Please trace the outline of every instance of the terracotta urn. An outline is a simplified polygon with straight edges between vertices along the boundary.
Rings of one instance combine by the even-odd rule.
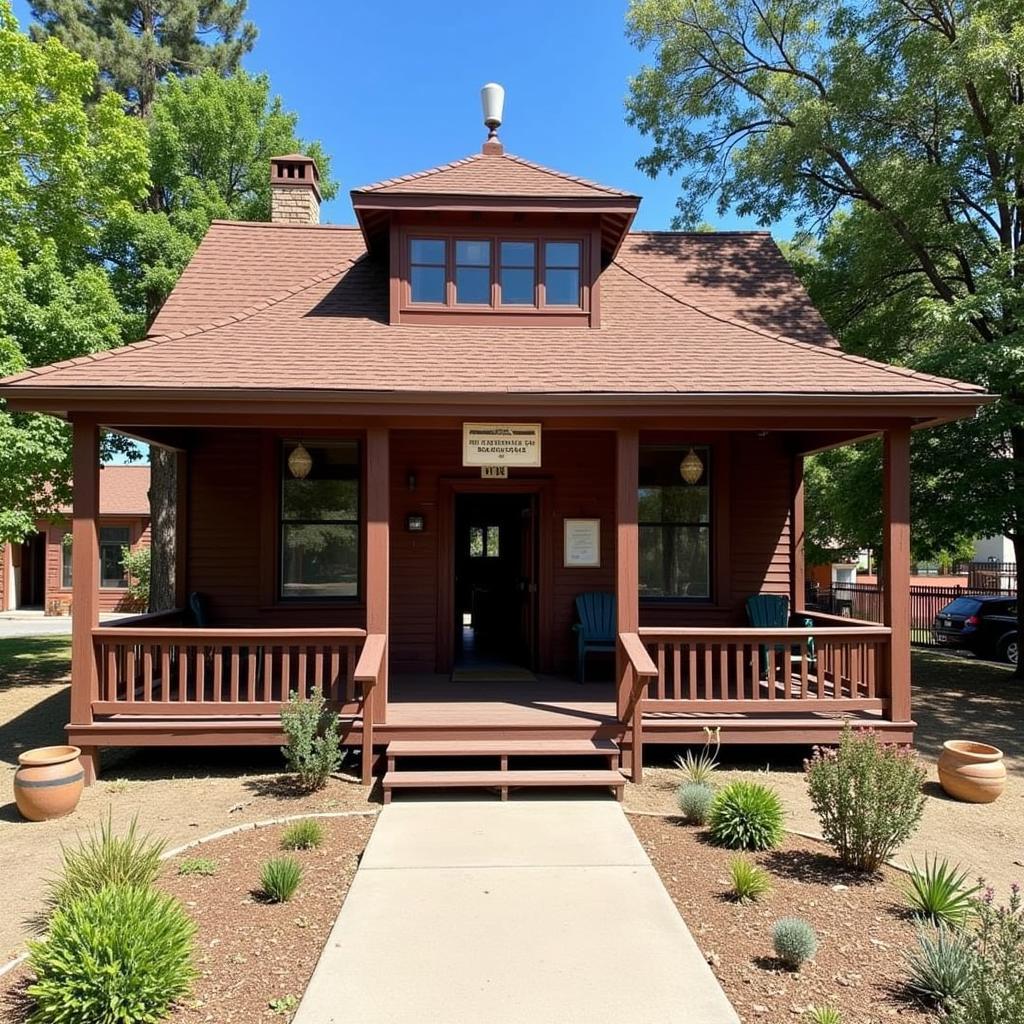
[[[995,747],[984,743],[962,740],[945,741],[938,763],[938,773],[941,786],[948,795],[958,800],[976,803],[987,803],[996,800],[1005,789],[1006,773],[1002,751]]]
[[[43,821],[63,816],[74,810],[78,803],[84,787],[84,769],[79,759],[81,752],[80,748],[68,745],[58,745],[29,750],[19,755],[19,767],[15,773],[14,788],[17,807],[22,816],[31,821]]]

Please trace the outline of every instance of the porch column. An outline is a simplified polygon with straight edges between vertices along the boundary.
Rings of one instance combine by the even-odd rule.
[[[373,428],[367,431],[366,448],[367,509],[366,550],[366,621],[368,634],[382,634],[385,638],[385,650],[380,680],[373,697],[373,721],[378,724],[385,721],[388,695],[389,625],[389,503],[390,481],[389,458],[389,431],[385,428]]]
[[[617,431],[616,454],[616,633],[635,633],[639,626],[638,486],[639,468],[639,435],[637,429],[628,428]],[[626,724],[635,683],[629,661],[617,640],[616,644],[617,716],[621,723]],[[637,758],[636,743],[637,738],[634,733],[629,765],[633,781],[639,782],[642,770],[642,752]]]
[[[804,611],[806,600],[805,561],[804,471],[804,455],[796,454],[793,459],[792,504],[791,511],[791,607],[794,612]]]
[[[91,631],[99,624],[99,553],[97,520],[99,508],[99,426],[93,419],[74,419],[73,426],[72,611],[71,728],[89,726],[93,723],[92,704],[98,697],[98,677]],[[94,781],[99,771],[98,748],[82,745],[82,760],[87,785]]]
[[[883,472],[883,622],[891,629],[888,662],[891,703],[890,719],[896,722],[907,722],[911,715],[911,679],[909,593],[910,581],[910,427],[898,427],[886,431],[884,439]]]

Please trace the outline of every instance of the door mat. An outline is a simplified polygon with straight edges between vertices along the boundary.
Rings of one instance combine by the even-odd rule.
[[[524,668],[513,666],[504,667],[498,666],[490,669],[475,668],[471,669],[456,668],[453,672],[451,678],[454,683],[473,682],[536,682],[536,677],[533,672]]]

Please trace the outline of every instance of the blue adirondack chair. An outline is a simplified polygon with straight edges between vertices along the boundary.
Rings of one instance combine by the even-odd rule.
[[[585,683],[585,662],[588,652],[614,652],[616,647],[616,602],[613,594],[604,592],[587,592],[578,595],[575,600],[577,614],[579,621],[572,627],[577,635],[577,678],[580,683]]]
[[[809,628],[813,626],[813,620],[804,616],[790,616],[789,599],[786,595],[758,594],[747,598],[746,607],[749,624],[756,629],[789,628]],[[761,645],[759,649],[760,672],[762,677],[766,676],[768,667],[768,645]],[[814,640],[812,636],[808,641],[808,658],[812,663],[815,658]],[[800,656],[800,645],[793,645],[790,651],[790,660],[798,660]],[[786,656],[786,644],[778,644],[773,646],[777,654]]]

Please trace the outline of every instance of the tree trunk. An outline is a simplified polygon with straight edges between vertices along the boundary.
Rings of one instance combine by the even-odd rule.
[[[153,445],[150,449],[151,476],[150,480],[151,552],[150,611],[163,611],[175,607],[176,596],[177,524],[177,461],[175,452]]]
[[[1013,530],[1010,536],[1013,542],[1015,559],[1018,569],[1024,561],[1024,508],[1020,507],[1024,504],[1024,426],[1017,425],[1011,428],[1013,470],[1012,468],[1013,488],[1012,502],[1013,510]],[[1017,650],[1021,651],[1024,638],[1024,605],[1019,599],[1019,576],[1018,578],[1017,625]],[[1014,673],[1016,678],[1024,678],[1024,659],[1019,657]]]

